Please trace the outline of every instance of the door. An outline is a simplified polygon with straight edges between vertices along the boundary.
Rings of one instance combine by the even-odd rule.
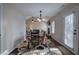
[[[78,54],[78,12],[77,11],[75,12],[70,14],[66,16],[65,17],[65,32],[64,43],[69,47],[74,50],[72,51],[76,54]]]
[[[65,16],[65,39],[64,42],[68,47],[73,48],[73,37],[74,37],[74,34],[75,34],[73,30],[74,30],[74,14],[73,13],[66,16]],[[74,33],[74,34],[73,33]]]

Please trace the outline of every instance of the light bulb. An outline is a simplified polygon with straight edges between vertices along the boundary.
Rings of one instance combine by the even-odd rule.
[[[42,21],[38,18],[37,20],[40,22]]]
[[[42,20],[45,21],[44,17]]]

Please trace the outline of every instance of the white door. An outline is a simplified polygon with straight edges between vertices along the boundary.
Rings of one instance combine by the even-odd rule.
[[[65,17],[65,32],[64,43],[69,47],[72,49],[73,49],[74,53],[77,54],[78,54],[78,14],[79,13],[75,12],[70,14],[66,16]]]
[[[73,35],[74,31],[73,32],[74,28],[74,14],[73,13],[66,16],[65,17],[65,40],[64,41],[67,46],[71,48],[73,48],[73,41],[74,33]]]

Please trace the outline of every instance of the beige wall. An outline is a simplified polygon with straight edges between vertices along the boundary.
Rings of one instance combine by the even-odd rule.
[[[45,22],[34,22],[30,21],[33,20],[31,18],[26,21],[27,29],[28,30],[32,29],[36,29],[43,30],[47,32],[47,23]]]
[[[63,8],[59,13],[56,14],[58,15],[56,15],[50,19],[51,23],[54,19],[55,21],[55,34],[52,34],[52,37],[57,41],[63,45],[71,51],[75,53],[76,54],[78,54],[78,39],[76,40],[74,40],[74,49],[73,50],[69,48],[69,47],[64,44],[64,25],[65,27],[64,23],[65,25],[64,20],[65,15],[69,15],[67,14],[74,12],[72,11],[78,12],[79,10],[79,4],[70,4],[64,7]]]
[[[2,15],[1,13],[2,17],[2,23],[1,21],[2,27],[2,32],[1,30],[2,34],[2,37],[1,44],[2,42],[1,47],[1,53],[6,54],[10,53],[12,49],[14,49],[18,43],[20,43],[21,40],[19,39],[24,36],[24,27],[25,23],[23,22],[25,22],[25,18],[23,14],[22,14],[12,6],[8,4],[3,4],[2,7],[3,7],[2,10]]]
[[[1,4],[0,6],[0,35],[1,33]]]

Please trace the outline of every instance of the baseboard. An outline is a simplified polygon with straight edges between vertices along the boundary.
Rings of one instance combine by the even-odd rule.
[[[15,48],[5,50],[2,54],[1,52],[1,55],[8,55],[18,46],[14,47]]]
[[[69,48],[63,43],[53,38],[54,40],[63,46],[67,49],[74,54],[75,54],[74,51]]]
[[[8,50],[6,50],[2,53],[0,54],[2,55],[8,55]]]
[[[1,52],[1,55],[8,55],[16,48],[11,48],[13,49],[9,49],[5,50],[2,54]]]
[[[1,52],[1,55],[8,55],[16,48],[18,48],[16,47],[24,41],[22,41],[14,47],[10,49],[5,50],[2,54]]]

